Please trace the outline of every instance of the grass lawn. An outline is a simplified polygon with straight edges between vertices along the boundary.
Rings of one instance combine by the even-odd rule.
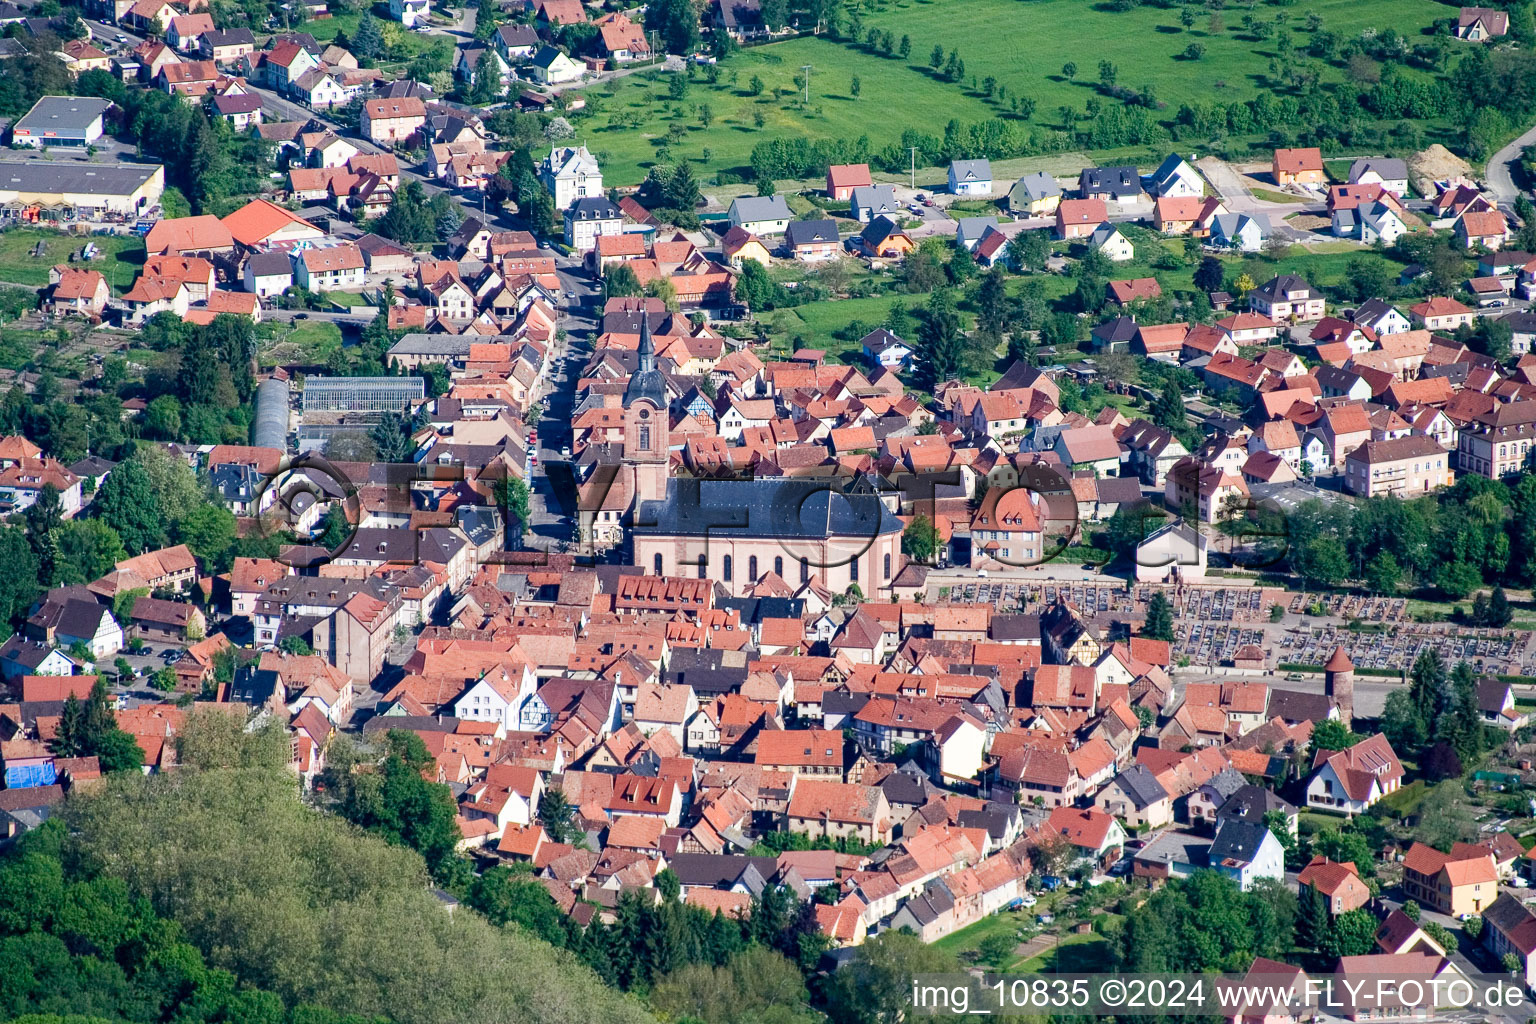
[[[19,228],[0,232],[0,281],[16,284],[40,287],[48,285],[48,270],[55,264],[68,262],[68,255],[91,241],[104,251],[104,257],[93,261],[74,264],[79,267],[100,270],[117,293],[129,288],[144,260],[144,242],[137,236],[100,235],[87,237],[40,229]],[[30,255],[32,249],[40,240],[46,244],[46,254],[39,258]]]
[[[741,51],[723,61],[715,87],[696,79],[683,101],[668,100],[666,74],[646,71],[586,90],[592,113],[580,115],[579,132],[600,160],[611,185],[641,182],[674,124],[684,131],[670,157],[690,156],[710,171],[741,171],[755,143],[786,135],[854,139],[867,134],[874,150],[897,143],[906,128],[941,135],[947,122],[1013,117],[1012,98],[1028,96],[1037,103],[1030,123],[1059,129],[1064,105],[1080,111],[1099,94],[1098,61],[1116,64],[1118,84],[1134,89],[1151,87],[1169,121],[1184,103],[1245,100],[1272,89],[1268,70],[1278,51],[1274,36],[1261,42],[1241,30],[1242,10],[1224,10],[1225,31],[1212,33],[1205,12],[1190,31],[1180,27],[1177,7],[1139,6],[1121,14],[1074,0],[1037,0],[1024,6],[1011,0],[876,0],[863,25],[911,39],[909,59],[879,56],[823,38],[803,37]],[[1269,23],[1282,13],[1288,20],[1277,32],[1289,32],[1299,48],[1309,39],[1305,16],[1317,13],[1324,28],[1348,40],[1368,28],[1394,28],[1412,41],[1447,8],[1430,0],[1389,0],[1385,7],[1344,0],[1312,0],[1296,8],[1255,7],[1253,16]],[[927,63],[934,45],[956,52],[965,64],[965,83],[951,83],[938,78]],[[793,79],[807,63],[812,66],[808,105]],[[1007,91],[1004,99],[989,98],[977,85],[990,76]],[[1181,55],[1192,42],[1206,48],[1200,61],[1186,61]],[[1323,81],[1342,81],[1343,71],[1327,64]],[[1077,64],[1075,79],[1064,78],[1061,68],[1069,59]],[[759,97],[748,93],[754,75],[766,86]],[[1062,44],[1068,40],[1092,40],[1089,50]],[[697,109],[707,105],[712,116],[706,126]],[[860,96],[850,95],[853,78],[860,79]]]
[[[740,172],[747,167],[752,148],[759,142],[785,136],[856,139],[867,134],[875,149],[898,140],[904,128],[940,133],[948,120],[976,121],[998,115],[984,100],[911,69],[899,61],[873,56],[821,38],[805,37],[741,51],[722,62],[720,80],[713,86],[696,78],[682,102],[668,99],[670,75],[657,71],[642,72],[584,91],[595,114],[578,114],[578,132],[603,165],[605,180],[615,185],[638,184],[655,161],[673,124],[687,133],[672,155],[698,158],[708,169]],[[804,64],[812,65],[809,109],[805,107],[793,81]],[[765,84],[761,96],[750,96],[749,84],[754,75]],[[638,117],[639,127],[614,126],[614,117]],[[861,80],[860,98],[848,94],[853,76]],[[712,118],[705,128],[697,109],[708,105]],[[754,122],[759,113],[765,122],[760,129]],[[749,185],[741,193],[756,194]]]
[[[308,321],[298,323],[290,330],[287,325],[274,322],[263,326],[264,337],[259,345],[258,363],[265,366],[292,362],[325,363],[331,354],[344,345],[340,327],[330,322]]]
[[[1102,936],[1094,933],[1065,935],[1056,946],[1042,954],[1031,958],[1013,966],[1012,970],[1021,973],[1060,972],[1091,972],[1103,970],[1109,961],[1111,952],[1108,940]]]
[[[940,939],[932,944],[937,950],[959,957],[963,954],[977,952],[985,939],[994,934],[1016,935],[1019,929],[1032,923],[1033,916],[1026,914],[1004,912],[995,914]]]

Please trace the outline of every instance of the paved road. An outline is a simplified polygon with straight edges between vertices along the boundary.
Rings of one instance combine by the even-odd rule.
[[[1519,161],[1522,150],[1527,146],[1536,144],[1536,126],[1524,133],[1493,155],[1488,164],[1485,176],[1487,186],[1502,202],[1512,202],[1521,194],[1515,183],[1513,165]]]

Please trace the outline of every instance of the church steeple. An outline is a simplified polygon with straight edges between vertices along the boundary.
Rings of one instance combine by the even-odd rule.
[[[648,400],[658,409],[664,409],[668,406],[666,381],[656,365],[654,345],[649,326],[648,311],[642,310],[637,365],[625,390],[623,404],[627,409],[636,401],[642,399]]]
[[[655,369],[655,358],[654,347],[649,325],[649,317],[648,310],[642,310],[638,351],[639,359],[637,373]]]

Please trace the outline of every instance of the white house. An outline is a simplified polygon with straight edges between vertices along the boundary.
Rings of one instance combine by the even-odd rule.
[[[1284,851],[1280,842],[1263,824],[1235,818],[1225,818],[1218,821],[1216,832],[1209,850],[1209,867],[1237,881],[1240,890],[1247,891],[1256,882],[1265,878],[1283,882],[1285,876]]]
[[[1161,582],[1174,575],[1184,579],[1203,579],[1207,566],[1208,537],[1181,519],[1174,519],[1146,537],[1136,548],[1136,579],[1141,582]]]
[[[1350,318],[1357,325],[1372,329],[1378,336],[1405,333],[1412,329],[1412,324],[1408,317],[1384,300],[1378,299],[1370,299],[1360,305]]]
[[[508,730],[520,730],[520,712],[525,702],[534,694],[536,680],[531,666],[525,664],[519,674],[513,675],[505,668],[494,670],[475,682],[453,703],[454,716],[462,720],[499,723]]]
[[[1342,813],[1348,816],[1362,813],[1379,800],[1399,788],[1403,775],[1402,767],[1386,738],[1378,733],[1343,751],[1318,750],[1314,762],[1315,770],[1306,787],[1307,806]]]
[[[582,66],[574,61],[561,51],[551,46],[544,46],[534,55],[528,70],[535,80],[545,85],[563,84],[579,80],[583,74]]]
[[[619,208],[605,197],[598,195],[577,199],[563,213],[565,243],[577,251],[584,253],[596,248],[598,236],[623,234],[623,215]]]
[[[1352,163],[1348,178],[1349,184],[1380,184],[1385,191],[1392,193],[1401,199],[1408,195],[1408,174],[1405,160],[1395,158],[1359,158]]]
[[[1127,262],[1133,260],[1135,255],[1134,248],[1130,240],[1113,225],[1106,223],[1098,226],[1089,238],[1090,247],[1100,251],[1113,262]]]
[[[973,196],[989,196],[993,190],[993,177],[989,159],[980,159],[951,161],[948,171],[948,190],[952,195]]]
[[[598,197],[603,195],[603,177],[598,163],[584,145],[576,147],[554,147],[549,155],[539,163],[538,177],[553,197],[555,208],[562,212],[579,199],[586,197]]]
[[[1268,228],[1255,218],[1243,213],[1219,214],[1213,221],[1211,228],[1210,244],[1221,247],[1247,252],[1256,252],[1262,249],[1269,236]]]
[[[894,218],[901,207],[895,196],[893,185],[871,185],[869,186],[856,186],[852,191],[850,202],[850,211],[853,218],[862,223],[868,223],[877,216],[886,215]]]
[[[995,216],[959,217],[956,234],[956,244],[970,251],[974,251],[977,244],[988,231],[997,229],[998,223]]]
[[[1204,196],[1204,182],[1201,176],[1187,161],[1175,154],[1170,154],[1148,178],[1147,191],[1158,197],[1183,198],[1198,198]]]
[[[389,0],[389,11],[392,18],[398,21],[406,28],[414,28],[418,24],[427,20],[430,15],[430,0]]]
[[[1378,241],[1385,245],[1390,245],[1409,230],[1401,218],[1391,207],[1379,202],[1370,202],[1356,207],[1335,209],[1332,216],[1332,229],[1337,236],[1357,239],[1366,244],[1374,244]]]
[[[730,222],[733,226],[741,227],[755,235],[783,234],[794,217],[783,197],[778,195],[764,197],[748,196],[738,197],[732,201],[728,214]]]

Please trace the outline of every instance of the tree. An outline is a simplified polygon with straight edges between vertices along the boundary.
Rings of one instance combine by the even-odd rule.
[[[1448,852],[1455,843],[1474,840],[1478,834],[1477,809],[1471,804],[1459,779],[1449,778],[1432,787],[1420,806],[1416,835],[1419,840],[1444,852]]]
[[[936,70],[941,68],[944,63],[945,57],[942,45],[936,44],[930,54],[929,61],[930,67]]]
[[[1157,591],[1149,601],[1146,620],[1139,635],[1152,639],[1171,642],[1175,639],[1173,611],[1171,603],[1161,591]]]
[[[849,90],[852,97],[859,98],[861,91],[861,82],[859,76],[855,75],[851,77]]]
[[[1040,270],[1044,268],[1050,254],[1050,242],[1045,230],[1021,231],[1009,240],[1006,251],[1008,262],[1018,271]]]
[[[1421,908],[1417,901],[1410,899],[1403,904],[1402,909],[1405,915],[1412,921],[1416,923],[1420,920],[1421,912]]]
[[[284,727],[271,718],[248,732],[244,720],[208,706],[190,710],[178,728],[174,741],[178,764],[202,770],[227,769],[248,769],[285,770],[292,758],[291,742]]]
[[[1387,695],[1381,719],[1381,729],[1391,746],[1403,756],[1414,757],[1424,746],[1428,738],[1427,725],[1415,705],[1413,697],[1408,690],[1395,689]]]
[[[918,329],[918,351],[921,371],[925,379],[935,384],[958,374],[962,367],[964,351],[959,330],[959,319],[953,308],[947,289],[935,289],[922,314]]]
[[[495,488],[497,502],[507,517],[517,523],[517,537],[526,533],[531,518],[530,503],[530,491],[525,481],[509,477],[497,482]]]
[[[1519,955],[1513,952],[1507,952],[1501,959],[1501,965],[1508,974],[1517,977],[1523,972],[1524,965]]]
[[[853,959],[827,980],[826,997],[829,1016],[837,1024],[901,1024],[909,1007],[912,976],[928,973],[955,973],[958,968],[953,958],[905,931],[888,930],[858,946]]]
[[[1328,719],[1315,725],[1311,738],[1311,751],[1314,755],[1318,751],[1335,751],[1347,749],[1361,741],[1363,737],[1353,733],[1345,723],[1335,719]]]
[[[1363,955],[1375,949],[1375,935],[1378,925],[1375,917],[1362,907],[1339,914],[1333,921],[1323,939],[1318,945],[1319,951],[1331,957]]]
[[[1326,828],[1313,835],[1311,851],[1314,856],[1322,856],[1339,863],[1353,863],[1363,879],[1375,875],[1375,857],[1365,838],[1357,832]]]
[[[699,47],[700,31],[698,16],[690,0],[658,0],[647,7],[644,20],[645,28],[659,37],[667,53],[684,56],[691,54]]]
[[[634,269],[627,263],[610,263],[603,273],[603,298],[614,299],[640,295],[645,290],[640,285],[640,279],[636,277]]]
[[[1182,54],[1183,58],[1187,61],[1198,61],[1204,56],[1206,49],[1204,45],[1198,42],[1194,42],[1187,45]]]
[[[1488,625],[1497,628],[1503,628],[1509,625],[1512,620],[1513,614],[1507,595],[1502,587],[1495,587],[1490,598],[1488,614]]]
[[[447,786],[426,780],[421,773],[434,764],[420,736],[401,730],[390,730],[385,737],[385,751],[382,761],[356,779],[351,794],[337,810],[350,821],[380,835],[392,843],[408,846],[421,854],[434,874],[440,878],[452,872],[458,842],[462,838],[455,820],[457,806]]]
[[[1182,9],[1179,19],[1181,25],[1186,31],[1194,27],[1196,20],[1196,16],[1192,8],[1186,7]]]
[[[54,580],[61,585],[84,584],[97,579],[111,571],[117,563],[128,556],[120,537],[114,529],[102,520],[77,518],[61,525],[53,534],[56,558]]]
[[[137,454],[118,465],[104,482],[91,506],[93,514],[118,534],[128,552],[138,553],[159,544],[163,537],[162,512],[144,465]]]
[[[1389,551],[1381,550],[1366,563],[1364,577],[1368,588],[1375,593],[1385,595],[1393,595],[1398,591],[1402,578],[1402,571],[1397,561]]]
[[[161,395],[150,402],[144,411],[144,429],[148,436],[162,440],[176,441],[182,439],[182,404],[175,395]]]
[[[1448,598],[1454,600],[1463,599],[1482,583],[1482,574],[1476,567],[1460,559],[1443,562],[1435,577],[1435,586]]]
[[[1463,921],[1463,932],[1467,937],[1475,942],[1480,936],[1482,932],[1484,923],[1483,918],[1479,916],[1474,915]]]
[[[1171,377],[1165,381],[1152,406],[1152,420],[1159,426],[1172,432],[1183,430],[1189,425],[1181,391],[1176,381]]]
[[[520,865],[524,870],[519,871],[507,866],[497,866],[489,869],[476,878],[467,895],[466,903],[497,926],[515,924],[557,947],[565,944],[564,916],[546,888],[534,879],[526,865]]]
[[[186,544],[191,552],[212,569],[224,571],[236,539],[237,525],[234,515],[225,507],[210,502],[195,509],[178,524],[178,534],[181,541]]]
[[[1314,885],[1302,885],[1299,890],[1296,941],[1297,945],[1306,948],[1317,948],[1327,939],[1331,921],[1326,898]]]
[[[904,553],[916,562],[926,564],[932,562],[941,542],[941,537],[937,528],[928,516],[919,513],[903,531],[902,545]]]
[[[764,23],[768,28],[774,31],[782,29],[787,25],[789,18],[789,9],[787,0],[766,0],[761,6],[761,11]]]
[[[823,1018],[810,1007],[802,973],[785,955],[765,945],[753,945],[722,958],[717,967],[707,962],[688,964],[657,979],[648,1000],[664,1019],[696,1021],[700,1024],[810,1024]]]
[[[1006,932],[996,932],[983,939],[978,947],[979,960],[999,970],[1008,965],[1014,958],[1018,942],[1011,929]]]
[[[912,45],[911,40],[909,35],[904,34],[901,38],[898,51],[901,60],[905,61],[910,57]]]
[[[1324,587],[1336,586],[1344,581],[1348,574],[1349,564],[1347,554],[1341,542],[1334,536],[1321,536],[1313,538],[1303,549],[1301,573],[1310,583]]]
[[[574,811],[561,789],[553,786],[546,789],[541,798],[538,809],[539,818],[546,832],[554,842],[561,843],[569,842],[579,833],[572,821]]]
[[[369,430],[369,438],[372,442],[379,461],[389,463],[407,463],[417,448],[412,437],[412,424],[402,415],[395,413],[387,413]]]
[[[308,656],[314,653],[310,645],[299,636],[288,636],[281,639],[277,645],[279,651],[290,654],[302,656]]]
[[[377,57],[382,52],[384,45],[383,33],[371,12],[364,14],[350,40],[350,50],[359,57],[371,59]]]
[[[1203,292],[1211,292],[1220,290],[1224,282],[1225,270],[1221,260],[1213,256],[1204,256],[1194,274],[1193,280],[1194,286]]]

